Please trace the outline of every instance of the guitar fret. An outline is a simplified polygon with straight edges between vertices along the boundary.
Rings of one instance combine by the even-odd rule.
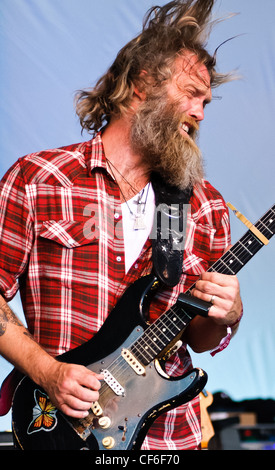
[[[157,339],[158,339],[154,333],[152,338],[145,338],[147,339],[146,344],[150,346],[151,350],[153,350],[155,354],[162,350],[162,347],[157,343]],[[149,336],[148,334],[146,335],[147,332],[145,332],[145,336]],[[152,336],[152,328],[150,331],[150,332]],[[166,343],[162,343],[163,345]]]
[[[271,216],[268,221],[269,224],[273,224],[274,223],[274,219],[272,219],[272,216]],[[274,211],[273,210],[273,212],[274,212]],[[275,213],[274,214],[275,216]],[[275,230],[275,227],[274,228]]]
[[[265,235],[267,239],[269,239],[274,235],[275,231],[275,226],[273,232],[272,227],[267,227],[267,225],[262,222],[260,223],[259,223],[257,228]],[[274,222],[271,218],[271,221],[268,223],[272,224]]]
[[[157,340],[156,335],[153,335],[153,339],[150,338],[149,333],[150,333],[152,337],[152,330],[154,326],[155,328],[155,324],[152,325],[147,329],[139,340],[138,339],[132,348],[131,347],[131,351],[137,358],[138,360],[143,359],[143,364],[149,363],[152,359],[158,355],[158,353],[165,347],[159,345],[156,341]],[[148,358],[140,358],[140,354],[146,349],[146,354]],[[156,340],[154,342],[154,338],[155,336]],[[145,347],[144,345],[143,343],[145,343]],[[165,345],[165,343],[162,344]]]
[[[248,241],[248,245],[249,245],[251,252],[252,250],[252,255],[249,259],[255,255],[263,245],[263,242],[256,237],[252,232]]]
[[[148,353],[150,352],[144,350],[131,348],[130,350],[132,353],[141,364],[145,365],[149,364],[152,360],[152,359],[158,355],[159,351],[153,351],[152,353]]]
[[[209,270],[209,272],[217,272],[227,274],[234,274],[236,273],[223,262],[224,261],[218,260]]]
[[[222,273],[227,274],[237,274],[240,269],[256,254],[263,245],[261,241],[256,238],[253,234],[249,232],[249,237],[247,234],[242,237],[240,241],[229,250],[211,267],[209,271]],[[232,255],[233,255],[236,259],[232,261]],[[227,265],[230,264],[230,267]]]
[[[220,261],[223,265],[224,266],[232,273],[230,274],[235,274],[235,272],[225,263],[224,262],[222,259]]]
[[[157,327],[157,325],[153,324],[153,328],[151,328],[150,332],[151,336],[153,335],[151,342],[152,340],[154,345],[155,344],[158,348],[158,342],[162,343],[165,347],[167,343],[167,337],[161,338],[161,333],[162,333]],[[163,339],[165,340],[163,342],[162,338]],[[169,339],[168,339],[169,342],[171,340]],[[156,330],[158,331],[153,331]],[[161,347],[160,350],[162,349]],[[165,336],[164,334],[163,336]]]
[[[158,354],[161,351],[159,350],[153,350],[152,348],[152,352],[149,352],[147,349],[145,352],[144,347],[141,343],[137,343],[139,344],[135,344],[134,347],[130,348],[131,353],[136,357],[136,359],[144,365],[146,365],[150,363]]]
[[[239,243],[251,256],[252,258],[253,254],[240,240]]]
[[[163,344],[164,347],[166,344],[166,343],[162,341],[159,334],[155,335],[154,335],[152,339],[152,340],[156,345],[158,344],[157,341]],[[161,348],[160,349],[161,351]]]
[[[167,341],[168,339],[168,344],[174,337],[174,332],[170,325],[169,326],[170,326],[169,330],[171,334],[169,338],[167,335],[163,334],[162,330],[159,327],[158,329],[158,325],[154,325],[154,329],[153,327],[152,330],[157,329],[157,331],[153,331],[155,341],[159,340],[161,343],[167,345]],[[171,325],[174,326],[177,328],[177,332],[178,331],[182,330],[176,325]],[[166,339],[166,342],[162,341],[162,339]],[[166,320],[168,320],[167,318]],[[168,326],[166,327],[168,328]]]
[[[182,322],[182,319],[177,316],[174,315],[174,310],[173,313],[173,317],[172,319],[168,316],[165,318],[160,317],[160,322],[164,325],[165,325],[164,328],[167,328],[169,332],[173,333],[172,334],[171,336],[173,337],[174,333],[173,329],[181,330],[181,327],[176,324],[176,320]],[[171,322],[169,324],[169,326],[165,323],[164,322],[163,320]],[[168,339],[171,340],[171,337]],[[172,308],[171,310],[173,310]]]
[[[225,268],[230,272],[227,274],[235,274],[235,270],[233,268],[233,264],[235,260],[231,259],[231,252],[228,252],[228,256],[230,259],[229,258],[228,263],[226,263],[222,260],[220,260],[220,264],[222,265],[221,271],[225,272],[224,271],[224,267]],[[230,267],[227,265],[230,264]],[[238,258],[237,261],[239,261]]]
[[[239,260],[242,266],[241,267],[245,265],[253,256],[254,255],[253,250],[253,239],[254,238],[250,237],[245,239],[240,239],[243,241],[240,241],[233,247],[229,250],[229,252],[234,254]],[[256,239],[255,242],[257,242]]]
[[[230,252],[233,256],[237,262],[239,262],[243,267],[244,263],[233,253],[235,252],[231,251]],[[230,264],[234,262],[234,260],[230,259],[229,262]]]
[[[169,335],[168,337],[165,333],[167,332],[167,328],[166,327],[161,329],[161,333],[165,338],[167,342],[167,340],[170,341]]]
[[[143,354],[148,357],[145,357],[145,363],[147,362],[149,363],[152,359],[152,358],[156,356],[157,352],[158,351],[153,350],[149,343],[148,342],[144,340],[145,341],[140,341],[139,345],[142,347],[143,347]],[[134,348],[133,346],[131,349],[131,352],[135,355],[137,355],[135,350],[136,344]],[[146,344],[141,344],[144,342]],[[138,354],[140,352],[138,351],[137,351]],[[137,359],[139,359],[138,356]]]
[[[269,232],[270,233],[273,235],[273,232],[266,226],[267,225],[262,222],[261,223],[261,224],[262,226],[263,224],[264,228],[266,228]]]
[[[275,206],[273,206],[255,225],[260,231],[261,229],[261,227],[259,226],[263,225],[264,226],[264,230],[266,229],[268,233],[264,233],[267,238],[269,239],[274,235],[275,231],[275,221],[274,217],[275,213]],[[268,228],[267,223],[271,225]]]
[[[171,313],[173,314],[171,319],[170,320],[172,328],[176,328],[179,331],[181,331],[186,324],[181,317],[179,317],[177,313],[176,314],[173,308],[171,308]]]
[[[159,327],[159,331],[162,336],[163,336],[166,341],[165,340],[165,345],[167,344],[167,340],[169,343],[174,336],[173,333],[174,332],[170,329],[169,329],[167,325],[166,325],[160,320],[161,324],[162,322],[164,326],[161,327],[161,330]],[[170,336],[169,336],[165,333],[169,333],[170,331]]]

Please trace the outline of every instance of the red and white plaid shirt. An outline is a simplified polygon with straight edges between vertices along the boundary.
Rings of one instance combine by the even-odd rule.
[[[56,356],[87,341],[97,332],[116,303],[127,287],[137,279],[151,272],[151,240],[147,240],[139,258],[125,275],[121,203],[118,186],[108,171],[100,134],[91,141],[28,155],[18,160],[5,175],[1,184],[0,215],[0,289],[7,301],[12,300],[20,285],[22,302],[28,327],[35,338],[50,354]],[[230,233],[228,212],[222,196],[205,180],[199,187],[195,188],[191,201],[191,213],[188,217],[183,273],[180,284],[155,296],[151,308],[152,319],[174,304],[179,294],[187,290],[195,281],[200,273],[207,270],[222,254],[230,242]],[[143,444],[143,449],[194,449],[198,447],[201,439],[199,401],[197,397],[189,403],[160,416],[151,427]],[[193,366],[185,344],[169,363],[168,374],[181,375]]]

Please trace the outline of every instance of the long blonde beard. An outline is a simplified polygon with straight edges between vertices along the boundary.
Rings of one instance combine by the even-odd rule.
[[[183,136],[179,130],[179,125],[183,118],[182,114],[175,112],[175,106],[172,104],[167,104],[167,98],[163,96],[156,96],[147,100],[141,104],[136,115],[133,119],[131,133],[131,142],[133,149],[141,154],[151,170],[157,172],[169,183],[182,189],[192,187],[203,179],[203,165],[201,153],[195,141],[198,132],[193,130],[190,136]]]

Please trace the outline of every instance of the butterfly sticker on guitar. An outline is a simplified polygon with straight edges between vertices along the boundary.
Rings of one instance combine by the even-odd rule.
[[[56,416],[57,410],[51,402],[46,394],[42,393],[40,390],[36,389],[34,392],[35,403],[36,403],[33,409],[33,419],[28,428],[27,433],[30,434],[43,430],[44,431],[52,431],[55,427],[57,423],[57,419]]]

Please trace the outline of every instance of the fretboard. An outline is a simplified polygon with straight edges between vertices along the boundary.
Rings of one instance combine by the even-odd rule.
[[[265,245],[249,230],[241,237],[241,239],[237,242],[218,260],[217,260],[208,271],[236,275],[244,265]],[[269,241],[275,233],[275,204],[268,212],[255,223],[255,226]]]
[[[182,308],[179,302],[178,302],[164,314],[159,317],[155,322],[148,327],[140,338],[134,343],[130,349],[132,353],[143,365],[147,365],[155,358],[161,354],[165,349],[177,336],[181,334],[192,319]]]
[[[140,338],[132,345],[130,349],[132,353],[142,364],[146,365],[161,354],[170,343],[178,336],[182,333],[193,317],[187,314],[182,304],[179,299],[175,305],[148,327]],[[208,271],[211,272],[218,272],[224,274],[234,275],[238,273],[243,266],[262,248],[263,244],[249,229],[219,260],[214,263]],[[275,204],[264,216],[259,219],[255,226],[269,241],[275,233]],[[191,287],[188,292],[193,288]]]

